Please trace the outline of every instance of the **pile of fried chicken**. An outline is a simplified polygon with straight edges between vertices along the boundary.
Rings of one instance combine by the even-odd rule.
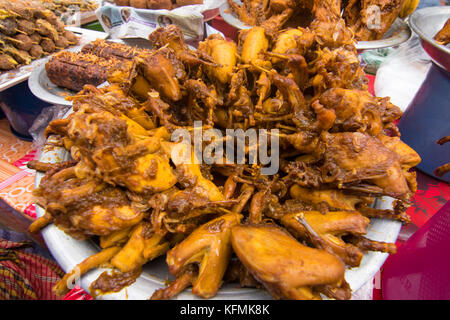
[[[212,34],[194,50],[188,47],[179,28],[173,25],[158,29],[148,36],[154,49],[132,57],[132,67],[109,79],[110,86],[100,88],[88,84],[73,98],[73,112],[65,118],[52,121],[46,131],[49,145],[64,147],[71,155],[72,160],[54,164],[32,161],[28,166],[46,172],[34,194],[38,205],[45,209],[45,214],[32,224],[31,231],[35,232],[52,223],[76,239],[95,239],[103,249],[78,265],[76,270],[82,274],[94,268],[109,267],[90,287],[91,294],[96,295],[117,291],[134,282],[141,273],[143,265],[163,255],[174,280],[166,287],[149,294],[152,299],[170,299],[190,286],[194,295],[204,298],[214,297],[224,283],[238,283],[242,287],[264,288],[276,299],[351,299],[351,289],[344,276],[346,268],[359,267],[365,251],[396,252],[395,244],[373,241],[365,236],[372,218],[392,219],[406,223],[410,220],[405,212],[417,187],[415,173],[409,170],[420,162],[419,155],[402,141],[394,123],[402,112],[386,98],[373,97],[367,90],[367,81],[352,42],[352,33],[337,15],[324,8],[316,8],[314,22],[307,28],[286,29],[270,36],[262,26],[242,31],[237,44]],[[175,155],[188,152],[186,144],[170,138],[175,129],[184,129],[193,134],[210,128],[223,131],[227,129],[278,129],[280,170],[274,175],[260,174],[264,164],[196,163],[196,152],[189,153],[192,161],[180,162]],[[395,198],[392,210],[375,209],[371,206],[375,199],[383,196]],[[75,269],[65,276],[54,289],[57,294],[67,293],[67,280],[76,273]],[[244,147],[245,156],[261,145]],[[203,127],[194,127],[194,121],[202,121]]]
[[[236,14],[239,19],[246,24],[252,26],[260,26],[269,31],[276,32],[289,25],[302,26],[310,23],[311,18],[317,17],[318,8],[323,8],[337,15],[341,15],[348,27],[353,31],[355,39],[361,41],[377,40],[382,38],[400,14],[402,9],[406,4],[405,0],[328,0],[324,1],[310,0],[242,0],[240,4],[234,0],[227,0],[232,12]],[[328,15],[328,12],[324,11],[324,16]]]

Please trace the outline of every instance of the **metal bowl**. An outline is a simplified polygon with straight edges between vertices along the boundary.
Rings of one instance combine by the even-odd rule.
[[[422,46],[435,64],[450,73],[450,48],[446,47],[447,46],[437,44],[433,38],[441,29],[450,17],[450,6],[438,6],[436,7],[430,7],[419,9],[412,14],[409,19],[409,23],[414,32],[419,36]]]

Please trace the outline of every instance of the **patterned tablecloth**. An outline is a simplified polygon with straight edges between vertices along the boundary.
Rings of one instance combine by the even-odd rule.
[[[8,119],[0,119],[0,198],[7,202],[10,206],[32,218],[36,218],[31,192],[33,191],[35,171],[26,168],[26,163],[34,158],[36,152],[33,147],[33,143],[17,139],[11,132]]]

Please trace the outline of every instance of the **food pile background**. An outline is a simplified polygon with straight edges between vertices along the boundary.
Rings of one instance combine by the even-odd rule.
[[[380,40],[396,19],[406,17],[414,11],[420,0],[391,0],[387,1],[383,0],[370,1],[362,0],[356,0],[354,1],[337,1],[329,2],[330,7],[328,9],[340,15],[342,9],[342,17],[349,28],[353,31],[355,39],[361,41]],[[314,18],[311,13],[317,2],[312,0],[288,0],[276,1],[244,0],[239,4],[233,0],[227,0],[232,12],[234,12],[241,21],[251,26],[261,26],[274,31],[289,27],[302,26],[308,26]]]
[[[322,295],[338,299],[350,299],[351,290],[344,277],[345,267],[358,267],[365,251],[396,252],[395,244],[370,240],[365,237],[371,218],[391,219],[409,223],[409,217],[405,213],[417,188],[416,175],[409,170],[420,162],[420,157],[400,139],[394,123],[402,112],[386,98],[375,98],[367,91],[367,81],[353,43],[353,32],[346,27],[338,7],[329,10],[334,3],[320,1],[311,10],[312,21],[308,26],[274,32],[272,28],[257,27],[241,32],[237,44],[217,35],[210,36],[194,50],[188,47],[179,28],[172,25],[158,29],[149,35],[153,50],[141,50],[103,41],[85,47],[80,54],[58,54],[47,64],[47,70],[69,70],[69,65],[74,65],[72,76],[61,75],[53,80],[61,86],[79,88],[86,78],[100,74],[102,66],[90,54],[109,57],[112,67],[116,58],[124,68],[105,71],[109,86],[100,89],[88,84],[72,99],[74,112],[66,118],[52,121],[46,131],[49,145],[63,147],[72,155],[72,161],[54,164],[32,161],[28,166],[47,173],[33,195],[46,212],[30,229],[36,231],[51,223],[77,239],[93,239],[103,249],[77,266],[82,273],[105,264],[114,269],[114,273],[104,273],[90,286],[93,295],[116,291],[134,282],[147,262],[165,254],[170,273],[177,279],[167,287],[148,294],[154,299],[169,299],[191,286],[194,294],[204,298],[215,297],[223,282],[238,282],[241,286],[264,288],[276,299],[320,299]],[[227,129],[276,129],[280,144],[279,173],[267,176],[260,173],[266,164],[191,163],[197,156],[182,143],[170,140],[171,133],[184,128],[189,135],[204,134],[210,128],[223,131]],[[395,198],[392,210],[380,210],[369,207],[375,198],[383,195]],[[73,269],[59,282],[54,291],[60,294],[67,292],[66,281],[77,269]],[[263,145],[257,144],[244,149],[246,160]],[[180,162],[173,150],[189,155],[190,163]],[[194,127],[194,121],[202,121],[202,127]]]
[[[33,60],[38,59],[55,51],[61,50],[78,43],[78,39],[72,32],[65,30],[65,25],[56,15],[53,11],[45,8],[41,1],[30,1],[20,0],[11,2],[3,0],[0,3],[0,13],[1,17],[0,26],[0,70],[11,70],[21,66],[30,64]]]

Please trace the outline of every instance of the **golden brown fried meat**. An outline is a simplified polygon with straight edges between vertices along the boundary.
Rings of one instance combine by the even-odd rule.
[[[278,227],[267,225],[239,225],[232,228],[231,239],[234,251],[240,260],[250,272],[271,294],[275,299],[291,299],[300,300],[321,299],[319,293],[315,290],[315,286],[326,285],[338,287],[344,282],[344,265],[339,259],[323,250],[308,247],[301,244],[289,234]]]
[[[348,26],[354,32],[356,40],[363,41],[378,40],[385,34],[399,15],[405,0],[392,0],[388,1],[382,0],[350,0],[344,11],[343,16]]]
[[[171,274],[190,280],[193,286],[192,293],[204,298],[210,298],[215,296],[221,285],[231,254],[231,228],[239,223],[242,217],[239,213],[228,213],[205,224],[198,228],[184,240],[168,252],[166,260]],[[195,277],[185,275],[186,269],[190,264],[198,264],[198,270]],[[154,297],[171,298],[167,293],[156,293]],[[183,281],[184,285],[189,285],[189,281]],[[170,286],[168,290],[173,290]],[[177,293],[178,289],[173,292]]]
[[[433,38],[438,44],[442,45],[446,45],[450,43],[450,17],[446,22],[442,28]]]
[[[350,299],[351,290],[344,277],[344,266],[358,266],[365,251],[395,252],[395,245],[367,239],[366,234],[371,217],[409,222],[406,210],[417,185],[413,167],[421,161],[416,152],[402,142],[394,124],[402,112],[386,98],[372,97],[367,91],[366,78],[353,43],[353,35],[339,16],[340,1],[303,1],[302,8],[315,16],[311,26],[275,31],[261,26],[241,32],[237,46],[217,35],[209,36],[195,51],[187,46],[180,28],[172,25],[157,30],[149,36],[154,49],[140,52],[99,42],[98,47],[90,47],[100,55],[116,56],[124,67],[108,76],[109,86],[103,88],[87,85],[73,98],[73,111],[67,118],[52,121],[45,133],[53,145],[64,147],[72,155],[72,162],[58,164],[50,168],[38,162],[30,165],[47,171],[36,194],[38,203],[49,213],[35,223],[36,230],[52,222],[69,234],[79,238],[99,237],[101,249],[119,248],[100,260],[115,270],[109,275],[103,274],[91,289],[108,288],[115,278],[121,287],[134,282],[144,264],[163,254],[175,280],[153,294],[152,299],[170,299],[191,285],[193,294],[206,299],[215,296],[223,282],[239,282],[240,286],[265,287],[275,299],[318,299],[323,295],[336,299]],[[253,157],[253,151],[264,151],[264,141],[229,149],[223,155],[217,149],[212,153],[220,162],[201,164],[200,156],[211,150],[205,140],[195,147],[187,141],[200,134],[205,138],[211,127],[223,133],[229,128],[269,130],[270,144],[278,137],[280,170],[276,175],[264,176],[261,169],[268,164],[261,159],[252,164],[233,164],[228,162],[228,152],[242,151],[246,161]],[[259,12],[254,19],[276,22],[289,12],[296,0],[261,1],[244,1],[242,8],[247,12]],[[392,210],[382,210],[370,207],[377,196],[396,197]],[[183,141],[170,139],[177,129],[184,129]],[[214,136],[214,142],[229,142],[229,137]],[[202,126],[193,125],[195,121],[202,121]]]
[[[337,255],[347,265],[354,267],[359,266],[364,253],[353,245],[345,242],[341,237],[349,234],[359,236],[366,234],[368,225],[370,220],[356,211],[330,211],[324,214],[317,211],[301,211],[303,212],[287,214],[281,218],[281,223],[297,237],[307,241],[310,236],[309,231],[298,219],[299,214],[302,215],[309,226],[320,238],[320,245],[327,249],[331,253]]]

